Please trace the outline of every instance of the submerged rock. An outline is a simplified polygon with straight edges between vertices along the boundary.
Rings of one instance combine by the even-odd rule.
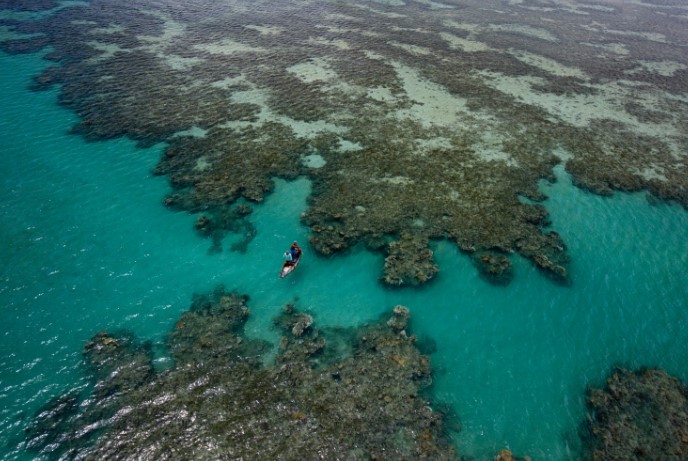
[[[142,373],[140,363],[150,363],[150,350],[138,348],[128,335],[97,334],[86,346],[86,359],[93,376],[105,388],[118,389],[106,395],[99,391],[81,401],[77,415],[75,398],[67,397],[53,406],[56,410],[36,416],[43,439],[33,434],[31,448],[42,455],[82,459],[224,459],[269,460],[334,459],[459,460],[445,433],[443,413],[433,411],[420,392],[432,382],[429,359],[418,351],[414,338],[398,333],[408,329],[409,310],[398,305],[390,318],[350,331],[331,329],[322,335],[310,317],[289,304],[275,322],[284,335],[272,364],[265,364],[266,343],[245,337],[243,327],[248,317],[247,298],[219,289],[212,293],[195,297],[191,310],[183,314],[169,337],[168,346],[176,366],[163,371]],[[326,360],[320,359],[329,353],[325,337],[336,345]],[[337,335],[348,343],[346,347],[337,346]]]
[[[244,253],[248,245],[256,235],[256,230],[252,223],[246,218],[251,214],[253,210],[249,205],[241,204],[232,207],[226,206],[221,206],[215,207],[199,215],[195,223],[195,227],[198,233],[203,237],[212,239],[212,243],[211,252],[217,252],[221,251],[222,245],[222,241],[229,233],[241,235],[242,239],[232,245],[229,250]]]
[[[506,285],[513,279],[513,271],[510,259],[504,254],[492,251],[478,251],[471,255],[472,261],[477,268],[481,276],[488,281],[496,285]]]
[[[616,369],[612,375],[608,378],[604,389],[590,389],[587,394],[587,403],[590,411],[585,426],[586,430],[584,439],[587,449],[586,457],[592,461],[637,460],[688,460],[688,386],[660,369],[642,369],[635,372],[623,369]]]
[[[395,332],[400,332],[405,330],[408,324],[408,320],[410,317],[410,312],[408,308],[404,306],[398,305],[393,308],[393,316],[387,321],[387,325]]]
[[[512,452],[507,449],[503,449],[492,459],[495,461],[531,461],[531,458],[529,456],[519,457],[514,456]]]

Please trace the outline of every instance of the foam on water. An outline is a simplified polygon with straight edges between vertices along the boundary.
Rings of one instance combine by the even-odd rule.
[[[294,238],[305,244],[309,232],[298,221],[311,187],[307,180],[277,181],[275,191],[250,217],[258,232],[245,253],[209,254],[210,241],[200,239],[193,229],[194,217],[166,209],[160,202],[169,190],[166,180],[149,174],[161,152],[160,146],[142,151],[126,140],[89,144],[66,133],[77,117],[55,105],[56,92],[30,93],[25,87],[45,64],[38,56],[0,57],[0,68],[15,70],[0,73],[1,183],[0,221],[2,284],[0,288],[0,448],[4,459],[30,459],[21,449],[22,427],[51,396],[85,384],[79,358],[84,342],[99,330],[125,328],[160,345],[179,314],[189,306],[192,293],[208,291],[218,284],[250,295],[251,314],[247,334],[275,340],[270,321],[285,303],[295,301],[322,325],[355,325],[374,318],[399,303],[412,309],[414,332],[436,341],[434,398],[454,405],[464,427],[456,438],[461,453],[486,460],[505,447],[537,459],[561,460],[575,458],[576,431],[584,416],[584,391],[588,384],[600,385],[612,366],[660,366],[683,379],[688,379],[688,248],[685,244],[688,212],[672,204],[649,205],[643,193],[602,198],[576,189],[561,170],[558,183],[543,185],[555,230],[562,234],[572,254],[572,287],[555,286],[521,258],[514,260],[516,278],[508,287],[493,287],[479,278],[469,259],[449,243],[439,242],[434,249],[441,273],[430,286],[419,289],[388,290],[378,283],[383,257],[357,249],[344,256],[321,258],[304,244],[305,256],[297,271],[282,281],[277,277],[281,254]]]

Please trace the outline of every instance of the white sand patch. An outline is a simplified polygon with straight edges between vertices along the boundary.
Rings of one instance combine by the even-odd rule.
[[[365,50],[364,53],[365,56],[370,59],[386,61],[386,57],[377,53],[373,52],[374,51]]]
[[[465,52],[476,52],[493,51],[495,50],[483,42],[462,38],[452,34],[445,32],[440,33],[441,38],[447,42],[452,49],[457,49],[461,50]]]
[[[208,130],[202,128],[197,126],[194,126],[186,130],[177,132],[171,137],[181,137],[185,136],[188,137],[201,138],[205,138],[207,134]]]
[[[626,56],[630,54],[630,52],[625,44],[621,43],[614,43],[602,44],[583,42],[582,45],[599,48],[605,51],[615,54],[619,55]]]
[[[473,146],[475,153],[480,160],[484,162],[502,162],[509,166],[515,167],[519,166],[518,162],[512,157],[508,154],[499,149],[488,147],[484,147],[479,144]]]
[[[393,95],[390,89],[386,87],[382,87],[378,86],[379,87],[371,88],[367,89],[367,96],[372,99],[381,102],[391,103],[396,102],[397,98]]]
[[[372,0],[377,3],[389,6],[403,6],[407,3],[401,0]]]
[[[442,23],[446,26],[452,28],[466,31],[472,33],[476,33],[480,31],[484,27],[479,24],[475,23],[471,23],[459,22],[452,20],[447,20]]]
[[[581,70],[577,68],[566,66],[552,59],[522,50],[509,49],[509,53],[515,57],[520,61],[530,66],[536,67],[549,73],[557,76],[566,77],[573,77],[587,80],[589,78],[587,74]]]
[[[485,30],[496,32],[505,32],[523,35],[542,40],[552,42],[559,42],[558,38],[545,28],[538,28],[521,24],[491,24],[485,27]]]
[[[276,26],[251,25],[250,25],[246,25],[245,28],[249,29],[254,30],[265,36],[273,36],[278,35],[286,31],[284,28]]]
[[[557,148],[552,151],[552,154],[558,158],[564,163],[573,158],[573,154],[569,151],[562,148]]]
[[[398,32],[410,32],[419,33],[430,34],[434,32],[432,31],[421,28],[413,28],[396,26],[392,26],[388,28],[390,30]]]
[[[351,49],[351,45],[347,41],[340,39],[329,39],[322,37],[310,37],[307,43],[311,45],[317,45],[333,47],[342,50],[347,50]]]
[[[148,52],[154,55],[171,68],[178,71],[185,71],[197,63],[202,62],[202,58],[188,58],[166,53],[166,49],[176,41],[183,38],[186,32],[186,27],[184,24],[174,21],[169,14],[158,11],[141,11],[142,13],[156,17],[163,21],[163,29],[161,34],[156,36],[150,35],[140,35],[135,38],[144,43],[144,45],[137,47],[136,50]]]
[[[656,3],[651,3],[645,2],[641,0],[625,0],[625,3],[637,5],[649,8],[653,10],[661,9],[663,8],[667,8],[671,10],[678,9],[684,9],[688,10],[688,5],[669,4],[665,5],[660,4]]]
[[[387,17],[392,19],[396,19],[405,18],[406,15],[396,13],[380,11],[367,5],[355,4],[351,5],[357,8],[372,12],[372,13]]]
[[[204,171],[208,170],[211,166],[211,164],[206,156],[205,156],[198,158],[194,167],[193,166],[193,170],[198,171]]]
[[[239,42],[226,38],[225,39],[212,43],[194,45],[194,48],[213,54],[226,55],[231,55],[243,53],[264,53],[268,51],[267,49],[259,47],[255,47]]]
[[[302,164],[307,167],[317,169],[322,168],[326,163],[325,159],[321,155],[317,154],[312,154],[301,157]]]
[[[116,24],[111,24],[110,26],[104,27],[95,28],[89,31],[90,34],[116,34],[125,32],[126,28],[124,26]]]
[[[644,72],[648,72],[671,78],[678,71],[687,69],[688,66],[678,62],[666,60],[662,61],[636,61],[640,65],[633,69],[625,71],[626,74],[632,75]]]
[[[158,11],[141,11],[141,13],[156,17],[163,21],[163,30],[161,35],[154,36],[150,35],[140,35],[135,38],[149,45],[142,48],[155,54],[162,51],[164,47],[170,44],[176,39],[184,35],[186,31],[186,27],[184,24],[174,21],[169,14]]]
[[[95,64],[111,58],[117,53],[121,52],[126,53],[130,52],[130,50],[121,48],[117,44],[100,42],[98,41],[89,41],[85,44],[102,53],[100,55],[91,58],[86,61],[90,64]]]
[[[554,2],[555,6],[554,8],[550,8],[546,7],[539,9],[541,11],[557,11],[566,12],[572,14],[588,16],[590,12],[585,10],[583,4],[577,3],[577,0],[558,0]],[[537,11],[539,8],[536,7],[525,8]]]
[[[184,57],[172,54],[157,55],[161,60],[171,68],[178,71],[187,71],[195,65],[206,61],[202,58],[198,57]]]
[[[324,18],[329,21],[340,22],[361,22],[361,19],[356,17],[340,13],[329,13],[324,15]],[[354,6],[360,6],[358,5],[351,5]]]
[[[588,4],[579,4],[578,7],[597,11],[607,12],[612,13],[616,11],[616,9],[612,7],[607,7],[602,5]]]
[[[326,132],[343,135],[347,133],[349,129],[326,121],[307,122],[293,119],[284,115],[275,113],[268,105],[269,97],[269,90],[255,87],[255,85],[251,85],[253,88],[249,90],[234,92],[230,98],[232,102],[237,103],[252,104],[258,106],[260,110],[256,117],[257,121],[228,121],[218,127],[236,130],[241,130],[249,127],[258,128],[268,122],[275,122],[290,127],[296,136],[308,139],[312,139],[321,133]]]
[[[538,92],[532,88],[546,82],[542,79],[528,76],[514,77],[493,72],[481,71],[476,73],[482,77],[486,85],[512,96],[527,104],[540,107],[553,116],[556,122],[562,121],[578,127],[588,127],[597,120],[606,119],[622,123],[632,132],[652,136],[662,133],[665,140],[672,137],[678,139],[685,135],[680,128],[669,122],[657,123],[643,123],[625,110],[625,103],[632,102],[650,110],[656,110],[664,105],[664,101],[674,99],[671,95],[660,93],[642,83],[623,80],[616,80],[605,84],[585,85],[595,90],[597,94],[587,94],[565,95]]]
[[[389,41],[388,44],[395,47],[399,48],[411,54],[416,55],[430,55],[433,53],[431,49],[424,47],[403,43],[395,41]]]
[[[363,149],[362,145],[356,142],[352,142],[343,138],[339,138],[339,146],[337,152],[341,153],[352,152],[358,151]]]
[[[424,155],[428,152],[433,150],[442,149],[450,149],[453,147],[452,142],[449,138],[443,137],[438,137],[427,139],[416,139],[415,143],[419,151]]]
[[[556,8],[548,7],[525,6],[524,6],[520,6],[520,8],[532,11],[544,13],[549,13],[557,10]]]
[[[280,115],[275,118],[274,120],[290,127],[297,137],[308,139],[313,139],[319,134],[327,132],[337,134],[346,134],[349,130],[348,128],[324,121],[308,122],[296,120]]]
[[[312,58],[305,62],[294,65],[286,69],[290,73],[294,74],[297,78],[305,83],[310,83],[320,81],[328,81],[336,79],[338,75],[331,67],[329,61],[325,58]]]
[[[605,29],[604,32],[616,35],[641,38],[650,41],[661,43],[668,43],[666,36],[663,34],[651,32],[638,32],[634,31],[614,30]]]
[[[401,186],[413,184],[415,181],[405,176],[386,176],[378,179],[373,179],[372,182],[377,183],[385,183],[395,185],[403,185]]]
[[[633,173],[639,176],[648,181],[658,180],[664,182],[668,181],[668,180],[664,173],[665,172],[664,168],[654,164],[651,164],[650,166],[643,169],[642,170],[636,169]]]
[[[228,77],[224,79],[217,81],[213,82],[210,84],[212,87],[224,89],[230,89],[234,87],[239,86],[250,84],[246,79],[243,74],[236,77]]]
[[[456,7],[452,5],[442,3],[433,1],[431,0],[414,0],[418,3],[428,6],[431,10],[446,9],[455,9]]]
[[[383,34],[373,31],[354,28],[346,28],[338,26],[324,25],[316,25],[315,27],[318,29],[323,29],[329,32],[336,34],[342,34],[353,33],[358,34],[363,36],[376,37],[382,37]]]
[[[605,25],[594,21],[587,25],[580,25],[581,28],[597,33],[603,33],[627,37],[632,37],[660,43],[668,43],[665,35],[663,34],[651,32],[642,32],[627,30],[623,30],[607,29]]]
[[[515,167],[519,166],[518,162],[512,156],[505,152],[502,148],[503,143],[502,138],[492,131],[484,131],[481,135],[480,140],[472,145],[474,152],[478,159],[484,162],[491,162],[495,161],[500,162],[504,162],[506,165]]]
[[[460,123],[463,127],[472,124],[480,117],[486,120],[492,118],[472,112],[467,108],[467,100],[453,95],[443,86],[422,77],[417,70],[395,61],[393,65],[399,78],[402,82],[407,97],[415,103],[409,108],[400,109],[393,115],[399,119],[412,119],[427,128],[434,126],[441,127],[455,127]]]

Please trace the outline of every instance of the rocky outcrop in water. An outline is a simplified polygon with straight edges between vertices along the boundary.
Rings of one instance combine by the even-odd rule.
[[[592,461],[611,461],[648,460],[663,461],[688,459],[688,386],[660,369],[642,369],[636,372],[618,368],[607,380],[605,389],[590,389],[587,394],[587,401],[590,412],[585,426],[584,439],[588,449],[587,456]]]
[[[454,449],[447,440],[442,414],[433,410],[419,392],[431,382],[430,360],[419,352],[413,336],[409,336],[408,309],[398,305],[391,316],[382,317],[379,322],[353,330],[321,329],[314,326],[312,317],[288,305],[274,323],[282,335],[273,365],[264,364],[269,344],[246,337],[242,329],[248,317],[247,298],[219,289],[209,295],[195,296],[191,310],[183,314],[168,337],[168,348],[175,366],[163,371],[152,371],[150,347],[124,334],[98,333],[84,348],[84,358],[96,385],[92,394],[78,401],[74,395],[59,398],[39,413],[27,434],[31,450],[52,457],[100,459],[227,459],[264,460],[271,459],[414,460],[458,460]]]

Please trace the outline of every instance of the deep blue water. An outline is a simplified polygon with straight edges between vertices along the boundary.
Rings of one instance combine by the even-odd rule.
[[[412,310],[414,332],[436,340],[434,398],[454,405],[464,427],[456,439],[460,452],[487,460],[504,447],[536,459],[569,460],[578,440],[576,430],[583,419],[585,386],[601,384],[613,366],[660,366],[683,379],[688,379],[688,251],[686,240],[688,213],[676,204],[649,205],[644,193],[599,197],[574,188],[560,167],[556,184],[542,184],[554,227],[567,242],[572,259],[570,288],[551,283],[526,261],[515,257],[515,280],[507,287],[493,287],[479,278],[468,257],[446,242],[435,243],[435,254],[442,273],[427,288],[387,290],[378,283],[383,257],[360,250],[326,260],[308,249],[298,271],[285,280],[278,279],[281,252],[295,238],[305,243],[309,231],[299,223],[311,185],[304,178],[290,183],[278,180],[276,190],[250,217],[258,232],[245,254],[209,254],[210,242],[199,237],[193,229],[194,216],[165,209],[161,201],[169,190],[166,179],[150,175],[163,147],[140,149],[126,139],[90,144],[66,133],[77,117],[56,105],[57,91],[34,93],[26,90],[31,78],[46,64],[39,56],[0,56],[0,181],[0,270],[0,451],[3,459],[31,459],[22,449],[22,427],[49,397],[85,384],[80,361],[82,344],[99,330],[125,328],[160,345],[178,315],[188,307],[193,293],[208,291],[219,283],[250,295],[251,314],[247,334],[275,340],[270,321],[285,303],[296,300],[300,307],[312,313],[320,324],[355,325],[371,319],[401,303]],[[159,363],[165,364],[164,349],[159,348]]]

